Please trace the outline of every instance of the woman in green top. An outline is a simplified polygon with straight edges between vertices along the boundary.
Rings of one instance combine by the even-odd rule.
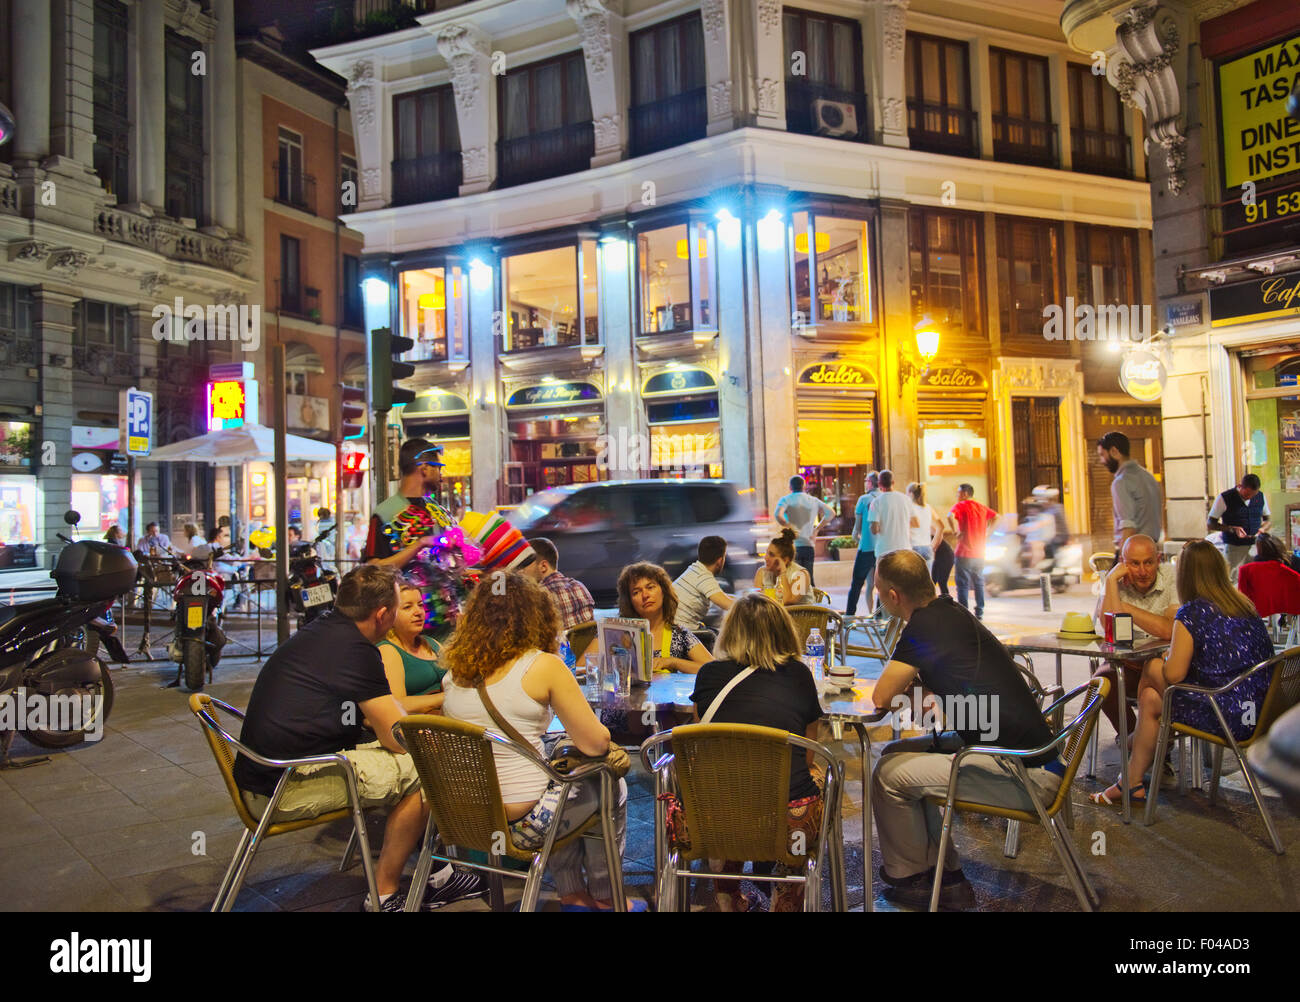
[[[385,639],[378,644],[387,678],[393,695],[409,714],[441,712],[444,697],[441,681],[445,671],[437,662],[437,648],[432,640],[420,634],[426,622],[422,591],[404,581],[400,586],[400,602],[396,621]]]

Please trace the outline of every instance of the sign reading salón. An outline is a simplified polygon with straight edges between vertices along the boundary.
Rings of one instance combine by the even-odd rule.
[[[876,379],[870,370],[860,365],[844,362],[827,363],[823,362],[806,367],[799,374],[797,382],[799,386],[822,388],[856,388],[867,389],[876,387]]]
[[[985,389],[987,384],[983,376],[977,371],[969,368],[956,366],[957,367],[940,367],[927,369],[920,378],[919,385],[926,388],[965,390]]]

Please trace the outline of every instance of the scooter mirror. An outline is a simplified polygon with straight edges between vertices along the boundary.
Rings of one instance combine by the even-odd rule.
[[[81,519],[80,513],[75,510],[69,510],[64,513],[63,519],[66,524],[73,526],[78,525]]]

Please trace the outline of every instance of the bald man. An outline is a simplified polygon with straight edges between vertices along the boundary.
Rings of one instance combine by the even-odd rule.
[[[1135,630],[1165,640],[1171,639],[1178,603],[1174,571],[1170,565],[1162,563],[1155,542],[1148,535],[1130,535],[1124,542],[1120,559],[1107,575],[1094,615],[1098,621],[1105,612],[1126,613],[1132,616]],[[1107,664],[1096,674],[1108,676],[1111,682],[1110,692],[1103,704],[1103,710],[1118,733],[1118,694],[1114,678],[1115,666]],[[1135,694],[1142,675],[1143,661],[1124,663],[1126,693]],[[1125,706],[1129,735],[1134,733],[1135,720],[1132,710]]]

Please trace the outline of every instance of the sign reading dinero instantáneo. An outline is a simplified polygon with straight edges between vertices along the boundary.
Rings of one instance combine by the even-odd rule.
[[[986,387],[986,382],[982,375],[975,370],[964,367],[939,367],[926,370],[920,378],[919,385],[923,387],[951,389],[981,389]]]
[[[1248,181],[1259,182],[1300,168],[1300,121],[1289,117],[1286,108],[1287,99],[1300,75],[1300,35],[1220,65],[1218,72],[1225,187],[1236,188]]]
[[[1212,327],[1295,314],[1300,313],[1300,272],[1281,275],[1272,275],[1219,287],[1209,289],[1211,322]]]
[[[819,363],[808,366],[799,373],[797,384],[801,386],[832,388],[872,388],[876,386],[876,380],[873,374],[863,366],[845,362]]]
[[[506,407],[516,407],[555,403],[578,403],[602,399],[598,387],[586,382],[555,382],[522,388],[514,392],[506,402]]]

